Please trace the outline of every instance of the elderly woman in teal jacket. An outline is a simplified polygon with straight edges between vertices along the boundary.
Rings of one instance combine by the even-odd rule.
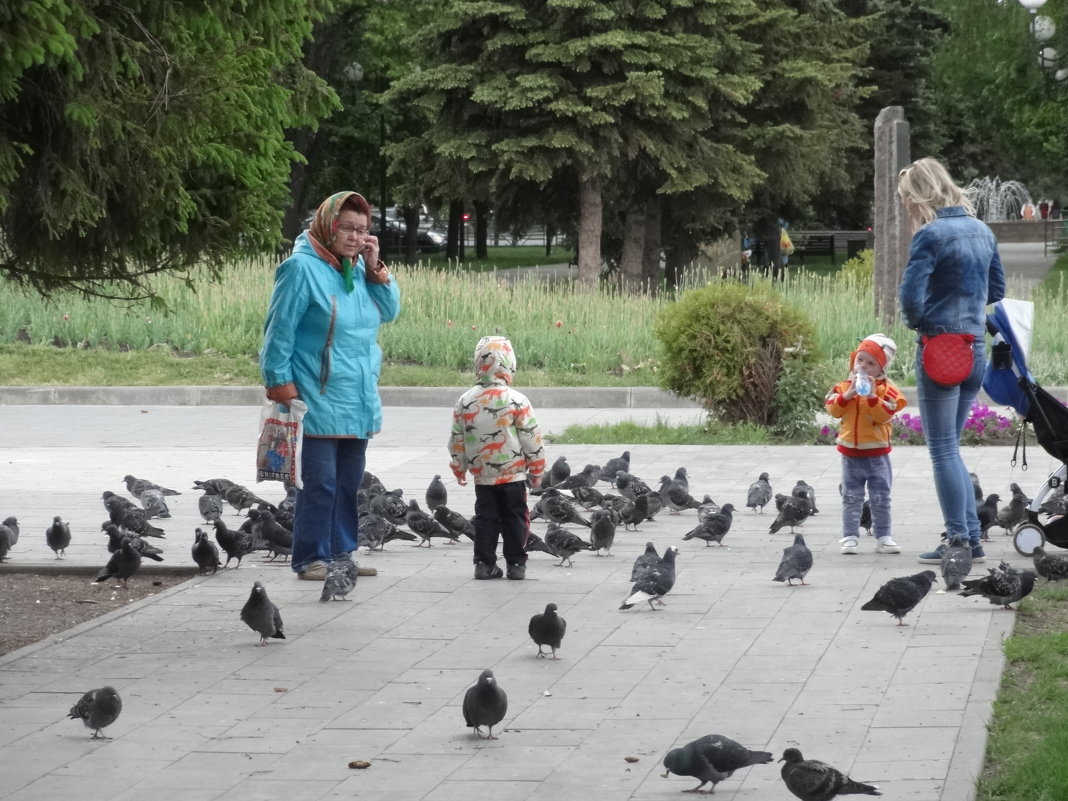
[[[381,405],[377,386],[381,365],[381,351],[376,340],[379,326],[398,317],[400,292],[387,266],[379,260],[379,241],[370,231],[371,208],[361,195],[350,191],[333,194],[321,204],[308,230],[298,235],[292,255],[278,267],[267,316],[260,365],[268,399],[284,404],[298,397],[307,404],[302,455],[302,487],[296,497],[291,567],[304,580],[324,580],[328,564],[336,557],[354,552],[358,546],[358,493],[363,477],[368,439],[381,429]]]

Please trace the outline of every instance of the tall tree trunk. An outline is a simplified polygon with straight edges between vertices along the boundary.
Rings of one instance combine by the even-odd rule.
[[[683,243],[677,242],[665,250],[665,278],[667,287],[670,292],[676,290],[683,280],[686,270],[698,256],[698,248],[695,242],[689,241]]]
[[[404,257],[407,264],[415,264],[417,260],[417,256],[418,242],[417,235],[420,219],[420,211],[418,207],[405,205],[403,208],[403,214],[405,225],[406,235],[404,251]]]
[[[447,238],[446,255],[449,260],[456,260],[462,258],[462,245],[461,240],[463,228],[462,214],[463,210],[463,200],[454,199],[449,202],[449,216],[447,232]]]
[[[645,218],[644,252],[642,260],[643,268],[643,280],[648,292],[654,295],[660,286],[661,274],[661,261],[662,239],[661,232],[662,226],[663,204],[659,197],[653,197],[647,202]]]
[[[585,290],[597,290],[601,267],[601,238],[603,222],[603,201],[601,180],[583,165],[580,169],[579,186],[578,270],[578,285]]]
[[[489,204],[483,200],[474,200],[475,218],[475,245],[476,251],[475,256],[479,259],[486,259],[488,256],[487,241],[488,237],[488,224]]]
[[[645,290],[643,265],[642,261],[645,249],[645,207],[640,200],[634,199],[628,207],[625,217],[620,264],[620,289],[629,294],[640,294]]]

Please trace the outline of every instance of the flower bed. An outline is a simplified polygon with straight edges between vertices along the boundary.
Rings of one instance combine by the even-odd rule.
[[[961,439],[961,445],[1009,444],[1015,441],[1017,430],[1016,422],[1019,418],[1014,414],[1006,417],[983,403],[973,402]],[[906,413],[894,417],[892,421],[892,437],[894,445],[926,445],[920,416]],[[824,425],[818,430],[816,444],[834,444],[838,433],[837,429],[829,425]]]

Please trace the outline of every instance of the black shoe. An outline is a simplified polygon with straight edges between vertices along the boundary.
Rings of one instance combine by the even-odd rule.
[[[521,580],[525,579],[525,564],[509,564],[507,570],[507,578],[511,580]]]
[[[474,575],[475,580],[484,580],[495,579],[503,577],[504,573],[500,567],[494,564],[492,565],[480,562],[475,564]]]

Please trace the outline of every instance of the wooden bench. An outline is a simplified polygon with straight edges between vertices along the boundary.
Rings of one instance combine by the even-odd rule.
[[[804,264],[805,255],[820,256],[827,256],[831,257],[832,265],[836,265],[836,255],[834,234],[798,234],[792,236],[794,247],[793,257],[797,257],[801,264]]]

